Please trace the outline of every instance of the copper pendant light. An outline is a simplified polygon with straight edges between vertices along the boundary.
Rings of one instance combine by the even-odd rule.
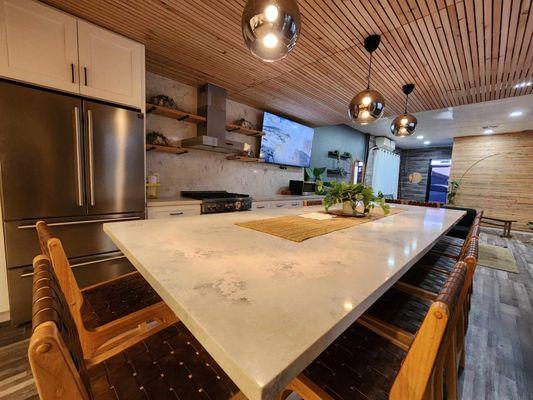
[[[372,35],[365,38],[364,45],[365,49],[370,53],[369,68],[367,82],[367,89],[357,94],[352,100],[349,106],[349,116],[354,123],[358,123],[364,125],[377,120],[383,115],[385,104],[384,97],[379,92],[370,89],[370,80],[372,64],[372,54],[378,47],[380,43],[380,35]]]
[[[247,47],[254,56],[264,61],[269,62],[277,61],[283,59],[295,48],[299,35],[301,22],[299,9],[296,0],[248,0],[243,11],[241,23],[242,32],[244,41]]]
[[[414,84],[407,84],[402,87],[402,90],[406,97],[404,113],[397,116],[393,121],[390,128],[393,135],[399,137],[404,137],[411,136],[414,132],[416,128],[417,124],[417,119],[412,115],[407,113],[408,99],[409,94],[414,90],[415,86]]]

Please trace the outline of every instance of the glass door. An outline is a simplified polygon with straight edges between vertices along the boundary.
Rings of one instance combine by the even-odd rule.
[[[431,160],[429,169],[427,190],[426,191],[426,201],[435,202],[446,203],[448,184],[451,166],[451,159],[441,159],[439,160]]]

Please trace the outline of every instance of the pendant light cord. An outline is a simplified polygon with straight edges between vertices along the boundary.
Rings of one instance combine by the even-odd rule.
[[[407,94],[406,97],[404,110],[404,114],[407,114],[408,98],[409,94]]]
[[[373,52],[370,52],[369,70],[367,80],[367,90],[371,89],[370,88],[370,80],[372,64],[372,56]]]

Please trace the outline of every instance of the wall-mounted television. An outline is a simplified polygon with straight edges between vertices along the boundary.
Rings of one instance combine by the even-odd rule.
[[[262,129],[265,133],[261,140],[260,157],[269,163],[301,167],[309,167],[310,163],[314,129],[287,119],[267,112],[264,112],[263,125]]]

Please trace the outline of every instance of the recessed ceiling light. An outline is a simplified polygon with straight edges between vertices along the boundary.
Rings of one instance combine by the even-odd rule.
[[[421,140],[425,137],[422,135],[418,135],[416,138],[416,139]]]
[[[531,80],[526,82],[522,82],[517,84],[513,86],[515,89],[519,89],[531,86],[532,84]]]
[[[523,113],[522,111],[515,111],[513,112],[512,112],[508,115],[511,117],[518,117],[524,114]]]
[[[486,134],[490,134],[494,133],[494,130],[489,128],[485,129],[484,129],[483,133]]]
[[[424,141],[424,143],[423,141],[424,145],[429,145],[430,143],[430,141]]]

